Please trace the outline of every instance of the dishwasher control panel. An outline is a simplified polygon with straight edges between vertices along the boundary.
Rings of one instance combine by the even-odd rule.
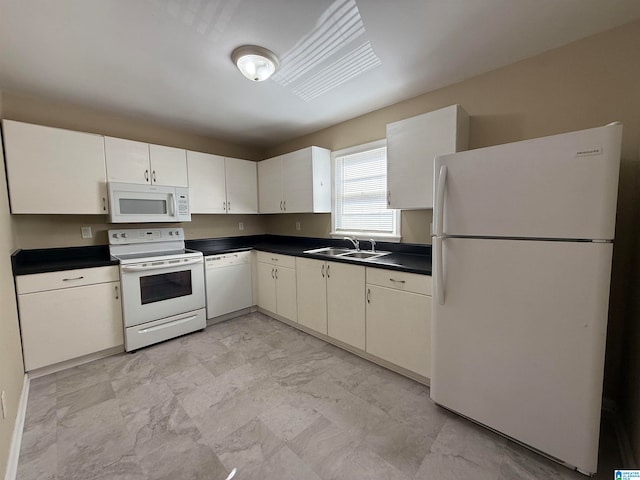
[[[228,266],[247,264],[251,263],[251,254],[250,250],[245,252],[239,252],[216,255],[205,256],[205,260],[207,269],[212,268],[218,268]]]

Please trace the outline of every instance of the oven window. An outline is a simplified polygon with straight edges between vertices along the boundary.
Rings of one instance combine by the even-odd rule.
[[[167,214],[167,201],[163,199],[161,200],[127,198],[126,198],[119,198],[120,214]]]
[[[144,276],[140,278],[141,304],[147,304],[184,296],[192,294],[192,273],[190,269],[184,271],[161,274]]]

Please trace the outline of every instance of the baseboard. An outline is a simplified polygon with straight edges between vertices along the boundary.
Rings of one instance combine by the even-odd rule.
[[[29,390],[30,380],[27,374],[25,374],[19,403],[11,443],[5,476],[5,480],[15,480],[17,475],[18,465],[22,439],[26,415]]]
[[[118,345],[120,346],[113,347],[100,351],[54,364],[29,371],[28,374],[30,378],[36,378],[54,373],[78,366],[124,352],[124,345]]]
[[[605,398],[603,401],[602,408],[603,412],[607,413],[612,421],[614,428],[619,449],[624,468],[628,469],[637,470],[639,467],[632,450],[627,431],[625,427],[618,407],[615,401]]]

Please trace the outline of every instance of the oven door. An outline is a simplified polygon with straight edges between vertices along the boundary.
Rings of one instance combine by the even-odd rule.
[[[123,312],[125,327],[133,326],[179,314],[188,312],[205,307],[204,266],[203,257],[181,260],[178,266],[170,261],[139,264],[121,265],[121,273]]]

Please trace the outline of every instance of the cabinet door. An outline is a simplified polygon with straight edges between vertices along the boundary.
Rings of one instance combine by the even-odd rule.
[[[282,183],[283,179],[282,174],[282,160],[280,156],[258,162],[258,181],[259,209],[260,213],[282,213]]]
[[[296,260],[297,309],[298,314],[297,321],[302,325],[326,335],[327,333],[327,306],[326,263],[320,260],[297,258]]]
[[[257,302],[258,306],[272,313],[277,313],[276,294],[275,267],[273,265],[261,262],[257,262]]]
[[[188,180],[186,150],[177,148],[150,144],[149,149],[151,172],[151,179],[153,184],[165,186],[171,186],[188,187]]]
[[[366,351],[399,366],[428,378],[430,377],[431,313],[431,297],[423,295],[367,284],[366,327]]]
[[[104,137],[106,161],[107,181],[114,182],[135,183],[140,184],[151,183],[151,176],[149,160],[149,144],[141,142],[134,141],[110,137]]]
[[[12,214],[107,214],[107,204],[104,141],[102,136],[4,120],[3,125],[7,172]]]
[[[188,169],[188,177],[191,214],[199,214],[226,213],[225,173],[225,158],[220,156],[211,154],[187,151]]]
[[[257,174],[257,166],[256,162],[232,158],[225,158],[226,191],[227,193],[227,213],[240,214],[258,213]]]
[[[18,295],[25,364],[25,369],[28,371],[121,345],[123,344],[123,329],[120,296],[120,282],[107,283]]]
[[[393,123],[387,125],[387,178],[390,204],[390,208],[433,208],[433,177],[434,157],[439,155],[457,152],[458,128],[458,117],[467,118],[463,110],[456,105],[445,108]],[[466,130],[466,126],[461,125],[461,129]],[[466,148],[466,141],[464,141],[462,147]]]
[[[297,300],[296,277],[296,270],[294,269],[282,267],[276,267],[276,295],[277,313],[286,318],[293,321],[297,321]]]
[[[283,202],[283,211],[286,213],[296,213],[313,212],[313,180],[312,161],[311,157],[312,151],[311,147],[283,155],[282,154]]]
[[[365,267],[334,262],[328,262],[327,267],[328,336],[358,348],[365,350]]]

